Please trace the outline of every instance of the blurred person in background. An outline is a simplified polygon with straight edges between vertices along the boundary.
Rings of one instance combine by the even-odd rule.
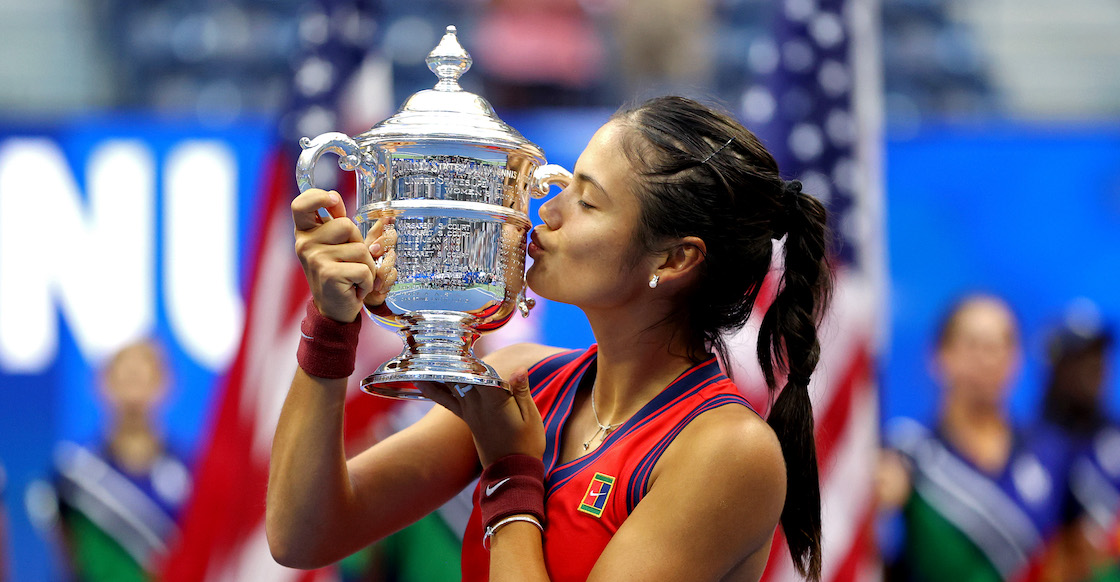
[[[1113,332],[1104,322],[1097,307],[1086,301],[1078,301],[1070,307],[1058,328],[1052,334],[1047,344],[1050,368],[1041,413],[1043,430],[1058,429],[1069,438],[1072,452],[1069,479],[1073,503],[1069,510],[1054,565],[1054,579],[1065,582],[1100,581],[1120,581],[1120,551],[1113,545],[1111,535],[1117,530],[1120,507],[1120,425],[1108,415],[1105,388],[1108,377],[1108,355],[1113,342]]]
[[[589,106],[595,103],[603,84],[606,52],[603,40],[592,18],[580,0],[490,0],[483,9],[478,21],[476,59],[484,81],[484,92],[495,107],[506,108]]]
[[[713,45],[715,36],[713,17],[715,3],[708,0],[615,0],[613,10],[614,37],[618,39],[618,67],[627,96],[631,98],[655,92],[695,93],[700,88],[711,86],[714,67]]]
[[[1019,326],[1009,306],[996,296],[974,295],[963,298],[947,312],[938,334],[933,370],[942,388],[940,409],[932,426],[927,427],[907,418],[895,421],[887,432],[888,450],[883,457],[879,475],[879,496],[884,510],[900,510],[904,534],[898,558],[889,567],[890,579],[920,582],[966,581],[1017,581],[1038,579],[1051,537],[1060,523],[1062,507],[1068,500],[1065,485],[1066,448],[1059,434],[1019,431],[1010,420],[1006,405],[1009,389],[1021,361]]]
[[[166,393],[165,368],[160,349],[152,342],[144,341],[124,347],[111,358],[102,373],[100,394],[110,410],[107,431],[102,441],[93,449],[71,442],[60,442],[55,453],[56,475],[55,484],[59,505],[57,528],[74,580],[123,581],[152,579],[172,537],[176,534],[179,512],[189,493],[190,479],[187,467],[181,456],[170,450],[157,424],[154,411]]]

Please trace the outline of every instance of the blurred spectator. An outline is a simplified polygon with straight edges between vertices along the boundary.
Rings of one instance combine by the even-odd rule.
[[[1043,420],[1065,430],[1078,439],[1089,439],[1111,423],[1104,410],[1105,401],[1103,392],[1107,373],[1107,356],[1113,340],[1112,332],[1104,323],[1096,306],[1085,301],[1079,301],[1069,309],[1059,326],[1050,337],[1047,346],[1050,368],[1050,375],[1045,390],[1042,414]]]
[[[1015,317],[1002,299],[986,296],[970,296],[957,303],[948,313],[938,334],[934,364],[936,377],[943,388],[940,411],[931,428],[910,420],[899,420],[887,433],[893,451],[886,454],[879,475],[879,490],[884,509],[901,508],[905,534],[900,555],[889,571],[892,579],[936,582],[962,580],[977,581],[1026,580],[1036,577],[1050,538],[1060,522],[1062,505],[1065,501],[1065,441],[1049,432],[1018,432],[1009,419],[1005,404],[1020,358],[1020,337]]]
[[[158,348],[148,341],[126,346],[110,360],[103,373],[101,395],[110,408],[108,430],[102,443],[92,450],[70,442],[60,443],[56,450],[56,486],[59,504],[58,529],[75,580],[150,580],[171,539],[177,532],[176,519],[189,491],[189,476],[186,466],[179,456],[169,450],[155,422],[153,411],[165,393],[165,368]]]
[[[492,0],[484,9],[474,35],[477,45],[475,59],[484,78],[484,95],[497,108],[513,108],[561,106],[586,106],[594,103],[596,91],[600,91],[604,70],[604,45],[592,19],[579,0]]]
[[[620,56],[619,68],[628,98],[668,92],[690,94],[712,86],[714,28],[713,21],[713,3],[709,0],[618,0],[613,20]]]
[[[1117,530],[1120,507],[1120,426],[1105,413],[1108,370],[1107,357],[1113,342],[1112,332],[1104,323],[1096,306],[1086,301],[1080,301],[1073,305],[1048,341],[1050,371],[1041,414],[1043,423],[1064,432],[1070,439],[1074,451],[1070,471],[1070,489],[1075,503],[1067,516],[1067,523],[1054,567],[1054,579],[1070,582],[1120,580],[1120,549],[1111,545],[1113,532]]]

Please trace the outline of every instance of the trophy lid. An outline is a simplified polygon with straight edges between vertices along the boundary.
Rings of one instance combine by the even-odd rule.
[[[543,161],[543,154],[537,145],[527,140],[518,132],[500,119],[486,100],[480,96],[462,89],[458,82],[459,77],[471,67],[472,59],[459,43],[454,26],[448,26],[439,44],[426,57],[427,66],[438,78],[437,84],[431,89],[419,91],[407,99],[399,111],[355,139],[364,146],[392,142],[410,142],[433,139],[493,146],[510,150],[520,150]]]

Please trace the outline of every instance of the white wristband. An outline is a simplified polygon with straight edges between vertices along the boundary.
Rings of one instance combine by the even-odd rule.
[[[519,521],[532,523],[543,533],[543,526],[534,516],[526,514],[516,514],[504,518],[500,520],[492,526],[486,528],[482,541],[484,548],[489,550],[490,546],[490,540],[500,528],[511,523]]]

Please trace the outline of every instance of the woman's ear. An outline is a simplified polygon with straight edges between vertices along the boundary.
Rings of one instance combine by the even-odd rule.
[[[702,239],[693,236],[689,236],[681,239],[672,247],[665,251],[663,261],[654,274],[658,275],[660,284],[689,282],[699,275],[701,265],[706,258],[706,245]]]

